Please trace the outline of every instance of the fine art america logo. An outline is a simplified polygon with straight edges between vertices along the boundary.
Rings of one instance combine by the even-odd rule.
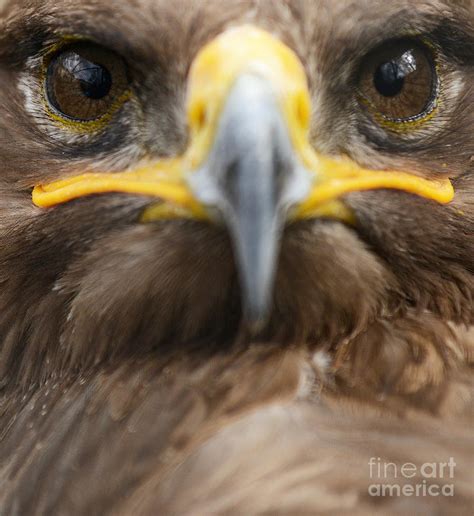
[[[368,463],[371,482],[368,488],[369,495],[375,497],[384,496],[399,497],[403,496],[410,497],[425,497],[454,496],[454,478],[456,463],[451,456],[447,462],[429,462],[418,465],[409,462],[400,464],[396,464],[392,462],[384,462],[380,457],[372,457]]]

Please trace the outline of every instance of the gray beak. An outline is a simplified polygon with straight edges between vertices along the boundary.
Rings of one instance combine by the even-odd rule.
[[[239,78],[230,92],[220,119],[214,145],[206,163],[189,177],[189,184],[196,198],[206,206],[213,217],[224,222],[230,234],[239,271],[245,315],[250,327],[256,330],[263,327],[271,311],[274,284],[279,255],[281,239],[289,209],[308,195],[311,187],[311,177],[297,160],[280,107],[268,82],[256,75],[249,74]]]

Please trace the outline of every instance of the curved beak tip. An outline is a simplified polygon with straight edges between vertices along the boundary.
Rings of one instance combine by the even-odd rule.
[[[243,295],[243,316],[246,324],[251,333],[257,333],[264,329],[270,317],[272,311],[275,276],[274,272],[279,251],[275,250],[269,262],[259,267],[256,262],[246,267],[241,264],[239,268],[241,288]]]
[[[266,315],[262,315],[257,313],[245,312],[244,316],[245,326],[249,334],[254,335],[254,336],[260,334],[264,330],[267,325],[269,318],[268,314]]]

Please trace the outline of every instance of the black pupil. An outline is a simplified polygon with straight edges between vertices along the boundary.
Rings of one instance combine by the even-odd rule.
[[[112,86],[112,78],[110,72],[102,65],[89,61],[75,52],[71,52],[64,56],[62,65],[80,84],[81,90],[86,97],[95,100],[99,100],[104,98],[110,93]]]
[[[399,95],[403,90],[406,78],[417,70],[417,65],[415,56],[412,50],[408,50],[398,57],[379,65],[376,70],[374,76],[374,86],[380,94],[386,97],[393,97]]]

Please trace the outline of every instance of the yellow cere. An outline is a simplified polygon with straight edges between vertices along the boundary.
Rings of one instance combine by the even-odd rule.
[[[398,189],[442,203],[449,203],[455,195],[450,180],[428,180],[408,172],[392,171],[376,171],[362,168],[347,159],[334,159],[322,156],[315,152],[308,140],[311,106],[306,76],[303,66],[296,54],[279,40],[267,32],[251,26],[244,26],[226,31],[203,48],[197,56],[191,69],[188,88],[188,122],[190,133],[190,144],[183,156],[151,163],[134,170],[118,173],[88,173],[34,188],[33,203],[40,207],[47,208],[87,195],[111,192],[119,192],[156,197],[160,202],[143,215],[143,221],[187,215],[198,218],[206,218],[206,209],[196,201],[187,183],[187,177],[206,161],[215,138],[220,116],[231,88],[242,74],[254,73],[267,79],[271,85],[284,115],[295,152],[313,178],[313,188],[307,199],[293,211],[292,217],[301,218],[325,216],[351,221],[351,213],[339,199],[349,192],[378,189]]]
[[[288,124],[290,133],[296,150],[302,150],[308,137],[310,114],[310,101],[305,72],[300,60],[288,47],[268,33],[250,25],[228,30],[202,49],[192,66],[189,83],[188,116],[191,134],[191,145],[189,152],[191,170],[195,169],[205,160],[212,144],[221,112],[231,88],[239,77],[245,74],[254,73],[268,80],[280,102]]]

